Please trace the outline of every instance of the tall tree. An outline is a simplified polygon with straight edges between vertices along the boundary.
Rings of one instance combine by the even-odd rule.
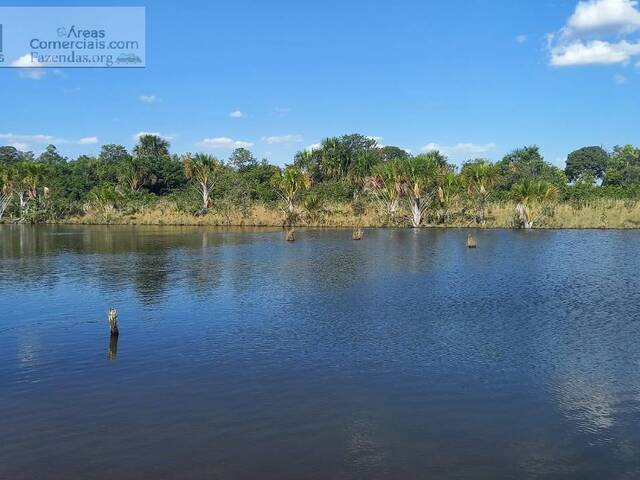
[[[240,172],[244,172],[248,170],[257,166],[258,162],[251,152],[251,151],[245,148],[236,148],[232,153],[229,158],[228,164],[234,169]]]
[[[296,209],[302,196],[311,186],[311,182],[309,176],[295,166],[288,166],[282,171],[278,171],[272,179],[272,184],[284,202],[285,224],[291,225],[296,217]]]
[[[573,182],[577,180],[586,173],[590,173],[597,179],[603,180],[605,172],[608,166],[609,159],[609,155],[602,147],[596,146],[587,146],[574,151],[569,154],[566,161],[565,174],[569,182]]]
[[[60,155],[57,150],[55,146],[50,144],[46,148],[44,152],[38,157],[38,162],[45,164],[54,166],[59,165],[66,163],[66,158]]]
[[[476,211],[476,223],[485,224],[486,210],[492,189],[497,179],[497,168],[487,160],[479,159],[464,164],[461,171],[461,175],[469,198],[473,204]]]
[[[133,150],[134,156],[145,157],[153,157],[168,156],[170,144],[167,140],[157,135],[147,134],[140,136],[136,145]]]
[[[419,227],[426,211],[431,205],[434,195],[434,191],[436,187],[437,176],[442,167],[444,157],[437,151],[426,153],[402,161],[403,175],[407,184],[406,191],[412,216],[412,223],[413,227]]]
[[[183,157],[184,170],[186,178],[192,181],[192,185],[202,198],[202,213],[206,212],[210,206],[211,202],[211,192],[216,185],[220,180],[224,172],[224,166],[215,156],[199,153],[194,156],[187,154]]]

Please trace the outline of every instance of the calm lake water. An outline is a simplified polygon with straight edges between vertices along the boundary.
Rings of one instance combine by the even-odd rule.
[[[350,230],[299,230],[296,243],[285,243],[281,230],[128,227],[0,226],[0,479],[519,479],[632,479],[640,478],[640,232],[606,231],[477,231],[479,249],[467,250],[465,230],[367,230],[361,243],[352,241]],[[121,334],[117,345],[110,344],[106,312],[111,304],[119,310]]]

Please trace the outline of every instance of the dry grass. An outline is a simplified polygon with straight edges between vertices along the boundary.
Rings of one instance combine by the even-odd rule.
[[[82,216],[64,219],[63,223],[80,224],[176,225],[217,226],[283,226],[283,216],[280,210],[260,204],[255,205],[244,215],[238,213],[228,214],[212,211],[204,215],[198,216],[178,210],[175,205],[169,202],[159,202],[156,206],[135,214],[127,215],[118,212],[107,214],[91,211]],[[601,199],[580,207],[569,204],[559,204],[546,216],[537,223],[533,228],[640,228],[640,203],[618,200],[605,200]],[[303,212],[296,226],[335,227],[369,227],[410,226],[408,212],[401,212],[400,217],[394,222],[390,222],[372,206],[366,209],[364,214],[356,216],[349,204],[335,203],[326,205],[322,215],[314,215],[311,222]],[[513,202],[490,203],[484,228],[512,228],[515,208]],[[478,227],[473,221],[454,211],[449,222],[443,225],[428,225],[442,227]]]

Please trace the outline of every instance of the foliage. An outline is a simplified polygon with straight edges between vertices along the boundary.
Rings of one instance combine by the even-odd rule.
[[[513,185],[512,190],[513,197],[516,202],[516,220],[519,226],[529,229],[545,215],[550,213],[551,207],[557,202],[560,193],[558,188],[554,185],[544,181],[537,181],[525,179]]]
[[[609,155],[602,147],[594,146],[590,146],[581,148],[570,153],[567,158],[565,170],[565,174],[569,182],[574,182],[584,175],[589,174],[598,179],[602,180],[605,172],[608,166],[609,159]]]
[[[296,153],[291,166],[281,168],[264,160],[259,162],[249,149],[237,148],[225,162],[203,153],[178,156],[171,153],[169,142],[158,136],[142,135],[130,152],[122,145],[104,144],[96,156],[81,155],[74,159],[67,159],[51,144],[39,155],[10,146],[0,146],[0,217],[5,221],[33,222],[62,220],[80,215],[86,211],[101,221],[121,220],[127,215],[143,215],[150,207],[161,205],[177,214],[204,214],[213,209],[214,214],[208,216],[224,223],[242,222],[254,211],[271,212],[279,200],[288,225],[300,220],[313,224],[324,223],[330,215],[370,222],[369,212],[373,212],[386,225],[464,224],[495,225],[496,216],[517,207],[517,224],[522,227],[537,225],[551,219],[559,200],[564,212],[605,205],[625,205],[624,209],[635,212],[640,198],[640,150],[632,145],[617,146],[609,153],[600,147],[591,146],[580,148],[569,154],[565,171],[545,161],[537,145],[514,149],[495,164],[481,158],[462,163],[459,173],[438,151],[414,156],[397,146],[379,146],[374,138],[359,134],[326,138],[313,148]],[[598,224],[605,224],[615,217],[610,208],[605,208],[598,213]]]

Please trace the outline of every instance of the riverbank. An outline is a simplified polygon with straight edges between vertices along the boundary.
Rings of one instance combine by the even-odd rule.
[[[235,211],[221,211],[214,208],[204,215],[197,215],[180,210],[176,205],[170,202],[163,202],[133,213],[88,211],[85,215],[68,217],[51,223],[76,224],[168,225],[219,226],[282,226],[283,220],[282,212],[277,208],[262,204],[257,204],[245,209],[243,213]],[[581,206],[565,203],[561,203],[550,209],[534,223],[534,228],[567,228],[571,229],[604,228],[629,229],[640,228],[640,203],[627,201],[600,199]],[[333,203],[325,206],[321,211],[309,212],[302,211],[295,226],[320,227],[397,227],[410,226],[408,212],[400,212],[396,219],[391,221],[378,213],[374,206],[365,207],[361,215],[356,215],[351,205],[346,203]],[[436,223],[432,217],[424,225],[428,227],[457,227],[514,228],[515,205],[512,201],[488,204],[484,225],[479,225],[461,209],[452,209],[446,222]]]

